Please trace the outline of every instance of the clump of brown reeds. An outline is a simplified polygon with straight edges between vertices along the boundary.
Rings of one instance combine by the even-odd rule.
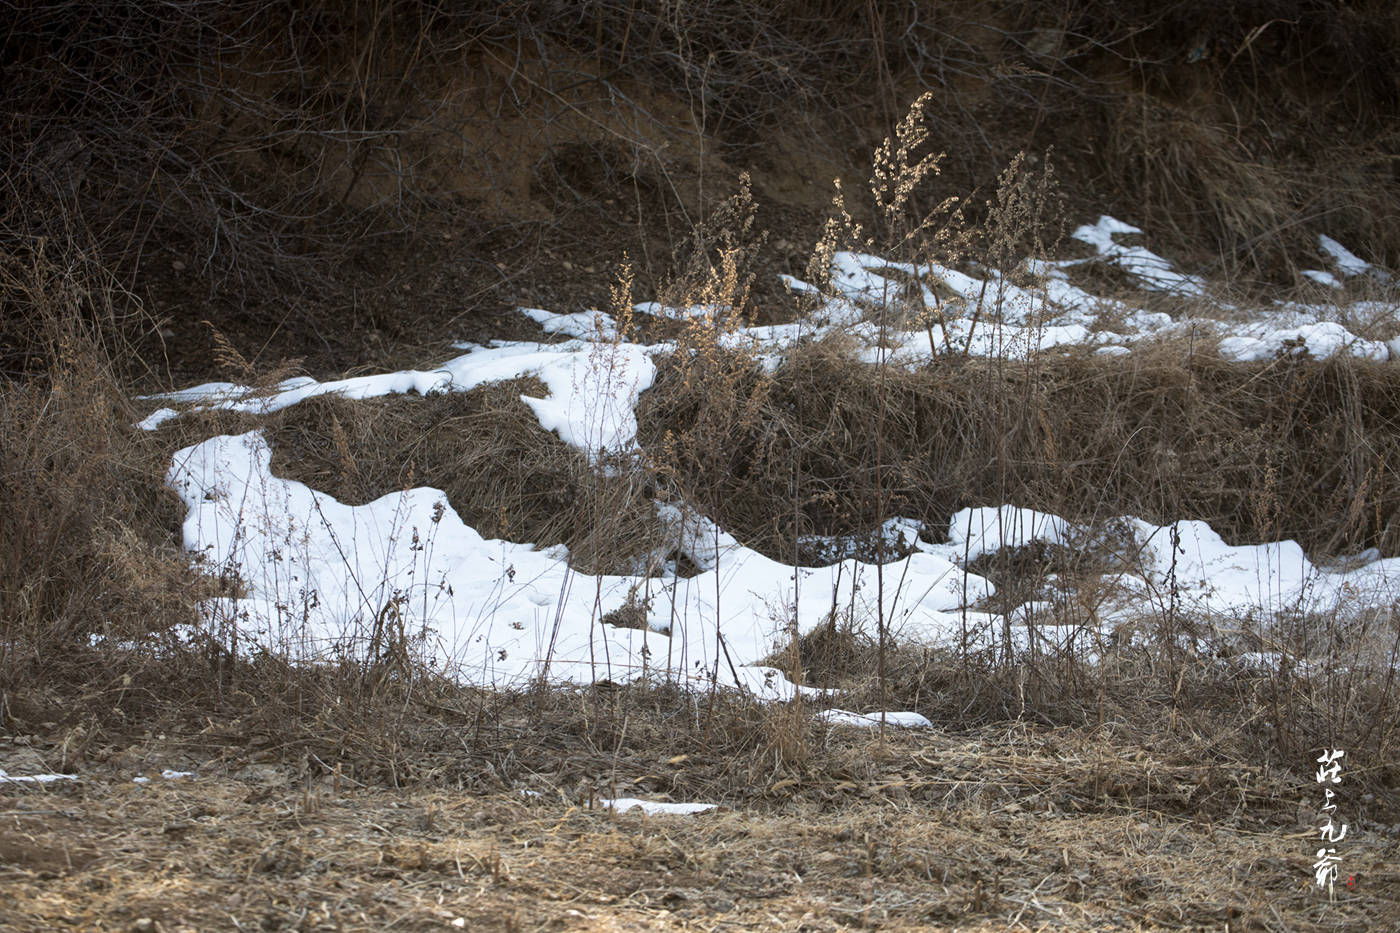
[[[133,426],[134,410],[116,376],[111,355],[121,332],[102,326],[124,315],[128,297],[76,250],[0,252],[0,304],[24,320],[32,353],[24,372],[0,376],[0,543],[0,674],[12,690],[35,685],[81,657],[88,657],[93,638],[112,644],[162,632],[191,619],[190,602],[197,587],[173,536],[176,511],[161,489],[165,464],[158,450]]]
[[[1124,361],[1073,352],[1032,362],[942,359],[916,370],[892,368],[885,375],[887,448],[892,466],[888,514],[907,514],[937,525],[961,507],[1012,502],[1086,521],[1131,514],[1161,522],[1187,518],[1206,520],[1228,538],[1240,542],[1293,538],[1320,553],[1399,547],[1400,478],[1392,468],[1394,412],[1400,397],[1400,378],[1390,366],[1344,359],[1236,364],[1182,341],[1144,349]],[[789,552],[795,533],[850,534],[875,526],[872,425],[881,389],[875,368],[853,364],[839,347],[818,343],[792,351],[771,379],[758,426],[730,432],[723,471],[691,481],[718,484],[718,519],[775,556]],[[705,386],[689,386],[666,364],[641,409],[642,438],[654,445],[669,431],[673,445],[700,403],[716,404]],[[796,520],[784,503],[793,463],[810,491]]]

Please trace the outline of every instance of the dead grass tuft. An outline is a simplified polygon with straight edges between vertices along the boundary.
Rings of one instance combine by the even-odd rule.
[[[851,364],[838,347],[818,344],[796,349],[772,378],[754,427],[735,426],[726,438],[720,464],[699,461],[685,444],[685,430],[703,407],[723,406],[715,386],[690,385],[667,363],[639,409],[642,441],[656,451],[667,443],[687,469],[715,468],[686,482],[719,490],[717,520],[772,556],[789,555],[800,534],[863,534],[888,515],[909,515],[938,527],[960,507],[1011,502],[1088,523],[1129,513],[1160,522],[1185,518],[1206,520],[1228,539],[1240,543],[1294,538],[1320,556],[1375,547],[1392,554],[1400,544],[1400,478],[1391,467],[1400,379],[1390,367],[1341,359],[1233,365],[1187,342],[1175,342],[1116,362],[1077,353],[1030,363],[944,359],[918,371],[890,370],[885,375],[888,509],[882,517],[873,507],[874,418],[881,390],[875,369]],[[795,469],[805,494],[796,513],[787,498]],[[739,381],[733,406],[753,396],[748,382]]]
[[[84,264],[32,253],[24,256],[0,253],[0,286],[7,304],[23,302],[47,362],[42,372],[20,380],[0,379],[0,527],[0,669],[7,684],[23,685],[95,638],[118,640],[158,633],[189,619],[191,598],[199,589],[171,531],[178,524],[176,506],[162,490],[164,464],[159,450],[131,426],[134,412],[115,376],[98,320],[111,320],[126,297],[106,280],[89,274]]]
[[[301,481],[352,505],[418,485],[442,489],[463,521],[487,535],[544,546],[568,545],[572,565],[585,572],[626,571],[654,546],[655,524],[643,477],[629,474],[600,478],[582,455],[542,428],[520,395],[545,396],[549,391],[536,379],[529,377],[429,398],[397,397],[351,402],[325,395],[296,405],[264,421],[277,474]],[[215,426],[192,424],[184,429],[205,437]]]

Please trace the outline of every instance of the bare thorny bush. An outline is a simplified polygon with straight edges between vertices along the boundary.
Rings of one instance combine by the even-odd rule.
[[[811,30],[839,30],[830,20],[732,2],[652,7],[608,2],[577,10],[551,3],[453,7],[398,0],[367,3],[179,0],[161,5],[48,0],[4,5],[9,21],[0,51],[6,78],[0,100],[10,127],[0,151],[0,179],[6,195],[0,233],[8,237],[74,236],[96,242],[102,259],[128,284],[160,247],[172,248],[216,293],[246,300],[292,291],[306,293],[333,282],[330,261],[341,262],[371,234],[403,232],[452,189],[435,181],[461,165],[484,166],[493,187],[510,187],[508,162],[544,167],[572,145],[619,141],[640,159],[659,163],[641,135],[621,128],[633,124],[661,125],[623,85],[623,77],[645,76],[691,101],[700,132],[755,136],[800,97],[815,100],[836,60],[807,42]],[[498,120],[535,120],[531,133],[545,133],[542,151],[509,151],[506,140],[481,140],[449,102],[479,79]],[[612,108],[587,113],[570,87],[581,82],[599,84]],[[843,67],[867,72],[859,39],[841,46]],[[591,122],[598,139],[583,139],[567,128],[554,143],[552,123]],[[495,70],[508,74],[500,88],[481,76]],[[467,74],[478,75],[460,88],[452,82]]]
[[[572,145],[600,157],[607,139],[664,175],[663,147],[745,154],[775,130],[793,131],[793,113],[816,113],[798,137],[812,147],[859,140],[871,101],[891,134],[907,94],[931,91],[925,106],[964,183],[992,182],[975,164],[1005,164],[1019,147],[1041,148],[1048,126],[1066,119],[1114,142],[1102,158],[1127,196],[1143,205],[1155,227],[1175,226],[1227,270],[1270,271],[1301,231],[1299,218],[1324,222],[1344,241],[1386,243],[1388,168],[1396,142],[1384,119],[1395,102],[1384,63],[1394,59],[1400,28],[1386,4],[1234,4],[1228,9],[1194,0],[1163,4],[1011,4],[995,18],[973,4],[818,5],[733,2],[642,5],[614,0],[573,8],[555,3],[446,6],[399,0],[368,3],[181,0],[161,5],[48,0],[6,4],[10,24],[0,48],[6,78],[0,102],[10,124],[0,157],[7,206],[0,232],[29,236],[81,235],[100,243],[105,261],[128,283],[162,245],[173,245],[223,295],[310,290],[330,280],[327,264],[368,234],[406,230],[450,190],[431,180],[454,168],[431,160],[489,165],[492,187],[510,187],[508,162],[524,160],[543,171]],[[479,59],[509,74],[503,86],[482,85],[497,117],[546,122],[539,153],[498,152],[435,98]],[[1271,124],[1298,117],[1323,139],[1334,135],[1307,106],[1302,68],[1346,101],[1340,118],[1360,138],[1346,172],[1333,172],[1336,160],[1278,145]],[[663,124],[629,85],[637,80],[686,103],[697,126],[674,128],[665,144],[621,127]],[[1202,119],[1180,98],[1207,81],[1237,109],[1234,118]],[[1031,127],[1015,146],[980,127],[987,97],[1010,125]],[[595,84],[610,107],[586,111],[569,88]],[[565,123],[595,123],[595,139]],[[658,183],[673,190],[690,183],[670,175]]]
[[[14,18],[4,40],[9,66],[4,103],[14,123],[0,163],[6,183],[31,209],[8,215],[6,230],[55,233],[72,224],[93,236],[120,274],[141,262],[147,238],[176,223],[206,271],[248,283],[257,275],[277,276],[280,265],[328,248],[361,230],[341,211],[363,177],[384,174],[389,140],[440,132],[422,105],[420,80],[461,53],[443,13],[412,3],[274,5],[258,0],[234,3],[182,0],[156,8],[140,3],[93,4],[82,0],[9,5]],[[382,199],[402,224],[414,217],[416,193],[400,185],[398,198]]]

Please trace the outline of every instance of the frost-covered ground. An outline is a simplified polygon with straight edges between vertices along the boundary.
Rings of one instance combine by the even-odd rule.
[[[901,557],[882,569],[842,555],[837,541],[829,566],[791,567],[745,547],[703,515],[676,504],[657,504],[655,517],[670,541],[655,557],[682,553],[702,572],[686,578],[668,564],[660,576],[588,575],[571,570],[565,550],[487,538],[460,520],[442,491],[418,487],[355,507],[270,472],[271,451],[261,431],[209,439],[175,454],[168,480],[187,505],[183,543],[208,570],[241,580],[241,596],[208,601],[203,609],[210,630],[231,645],[258,645],[313,661],[406,643],[442,673],[465,682],[509,689],[541,679],[580,683],[651,678],[740,687],[762,697],[789,697],[797,687],[762,661],[836,612],[871,629],[880,605],[893,637],[918,643],[1054,651],[1073,643],[1079,657],[1094,657],[1103,631],[1166,612],[1225,620],[1314,613],[1353,614],[1384,610],[1395,604],[1400,562],[1363,554],[1340,569],[1315,566],[1294,541],[1232,548],[1202,521],[1156,526],[1128,515],[1093,529],[1011,505],[962,511],[939,530],[895,518],[882,530]],[[1338,320],[1373,320],[1396,310],[1374,303],[1349,307],[1285,305],[1225,320],[1182,320],[1091,295],[1069,281],[1074,265],[1095,261],[1117,266],[1145,289],[1205,302],[1206,286],[1141,246],[1120,245],[1119,237],[1141,231],[1106,216],[1073,234],[1096,250],[1094,259],[1036,263],[1037,289],[1021,288],[994,270],[980,278],[938,265],[913,266],[855,253],[837,253],[827,291],[788,277],[787,286],[810,299],[802,322],[737,329],[726,336],[774,365],[795,341],[840,329],[866,341],[866,361],[918,366],[937,353],[1022,357],[1064,346],[1089,346],[1101,353],[1128,354],[1143,341],[1193,328],[1219,336],[1220,353],[1241,362],[1306,350],[1315,359],[1341,352],[1378,362],[1400,352],[1400,341],[1362,340]],[[549,389],[545,398],[522,396],[542,426],[589,455],[623,463],[636,446],[635,406],[656,375],[654,356],[674,352],[673,344],[642,345],[624,340],[610,314],[521,309],[564,342],[463,345],[464,353],[437,368],[326,382],[300,378],[260,392],[229,384],[206,384],[162,397],[163,403],[266,414],[328,392],[356,400],[389,394],[464,391],[488,382],[532,375]],[[996,587],[966,568],[985,553],[1035,542],[1096,552],[1104,569],[1093,603],[1068,619],[1047,593],[1010,612],[1010,626],[986,607]],[[1335,242],[1321,239],[1333,267],[1309,275],[1329,288],[1349,276],[1381,276]],[[898,303],[909,331],[879,334],[872,309]],[[626,604],[643,609],[644,628],[617,627],[601,620]],[[716,308],[672,309],[648,302],[634,312],[672,318],[716,314]],[[179,412],[162,407],[142,423],[152,429]],[[869,724],[858,715],[831,711],[833,723]],[[908,314],[914,304],[942,318]]]

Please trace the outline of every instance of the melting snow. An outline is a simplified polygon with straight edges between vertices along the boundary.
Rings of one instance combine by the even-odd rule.
[[[629,451],[635,444],[635,406],[640,393],[651,386],[656,371],[647,348],[629,343],[594,342],[575,339],[557,345],[500,341],[490,348],[463,345],[469,352],[446,362],[432,372],[408,371],[322,382],[302,376],[265,391],[218,382],[155,397],[173,401],[200,402],[204,407],[257,414],[276,412],[314,396],[333,395],[349,399],[365,399],[411,392],[423,395],[449,391],[467,391],[487,383],[534,375],[550,389],[548,398],[521,396],[545,428],[588,453]]]
[[[715,809],[718,805],[705,803],[679,803],[651,801],[634,798],[618,798],[600,800],[602,806],[620,813],[633,809],[640,809],[647,815],[690,815]]]
[[[1322,250],[1329,255],[1337,269],[1344,275],[1351,276],[1366,274],[1372,270],[1371,265],[1357,256],[1333,238],[1323,235],[1319,235],[1319,245]]]
[[[1094,260],[1118,266],[1146,289],[1200,300],[1207,294],[1200,278],[1175,271],[1167,260],[1141,246],[1120,245],[1114,237],[1142,233],[1141,229],[1106,215],[1072,233],[1098,252],[1093,260],[1025,260],[1021,270],[1038,284],[1026,288],[995,269],[973,274],[933,263],[897,263],[872,254],[844,251],[832,255],[829,294],[788,274],[780,277],[789,290],[811,297],[807,317],[795,323],[739,327],[723,336],[725,346],[749,348],[770,371],[780,363],[782,352],[799,340],[844,331],[865,342],[864,361],[918,366],[947,354],[1020,359],[1054,348],[1084,346],[1104,355],[1124,355],[1138,341],[1190,331],[1219,336],[1222,356],[1237,361],[1262,361],[1281,354],[1306,354],[1319,359],[1340,353],[1378,362],[1400,353],[1400,336],[1388,342],[1361,339],[1335,319],[1340,309],[1289,303],[1254,313],[1246,323],[1173,317],[1093,295],[1070,283],[1067,270]],[[519,310],[549,333],[572,338],[556,344],[498,341],[489,346],[459,345],[468,352],[429,371],[405,371],[322,382],[303,376],[263,389],[215,381],[150,398],[263,415],[325,393],[358,400],[397,393],[467,391],[485,383],[535,375],[550,389],[548,398],[524,397],[545,427],[592,454],[631,449],[636,428],[633,412],[637,398],[654,380],[653,354],[674,352],[674,344],[638,345],[625,341],[614,316],[598,310],[566,313],[524,307]],[[636,313],[678,320],[720,316],[729,309],[714,304],[677,308],[644,301],[632,307]],[[1380,272],[1324,235],[1318,242],[1344,276]],[[1359,302],[1345,308],[1345,317],[1369,324],[1400,314],[1400,308],[1387,302]],[[137,424],[153,431],[178,413],[162,407]],[[1311,269],[1303,274],[1325,284],[1340,284],[1334,274]],[[880,307],[901,312],[881,327]],[[1096,330],[1104,319],[1115,321],[1116,331]]]
[[[869,629],[880,605],[894,637],[929,644],[975,644],[1019,650],[1065,647],[1084,635],[1082,627],[1038,624],[1055,611],[1045,600],[1030,601],[1008,617],[1009,629],[982,608],[995,588],[964,565],[989,552],[1036,542],[1075,547],[1092,533],[1054,515],[1007,506],[966,509],[951,517],[946,544],[928,544],[917,521],[895,518],[878,531],[898,557],[879,574],[850,541],[808,541],[828,558],[828,567],[793,567],[750,550],[705,517],[675,504],[657,504],[657,519],[670,539],[657,558],[679,551],[702,571],[695,577],[590,576],[572,571],[566,550],[485,538],[461,520],[439,489],[415,488],[356,507],[271,473],[268,443],[256,432],[210,439],[176,453],[167,479],[185,500],[184,544],[210,571],[238,577],[243,594],[202,604],[208,633],[304,659],[328,660],[406,647],[448,675],[470,683],[514,688],[539,679],[576,682],[654,677],[697,685],[714,682],[778,700],[801,690],[761,662],[838,613]],[[1180,320],[1090,295],[1071,283],[1066,270],[1089,260],[1117,264],[1147,288],[1199,300],[1205,285],[1141,246],[1122,246],[1114,237],[1142,232],[1107,215],[1073,234],[1096,249],[1097,259],[1027,263],[1044,287],[1025,289],[996,271],[895,263],[864,253],[835,254],[829,295],[789,275],[787,287],[813,298],[810,316],[797,323],[740,328],[724,340],[756,349],[771,368],[797,339],[841,330],[867,340],[866,360],[918,365],[946,352],[1023,357],[1056,346],[1087,346],[1104,355],[1127,355],[1140,340],[1197,326],[1218,334],[1226,358],[1258,361],[1282,352],[1385,360],[1400,346],[1359,339],[1317,307],[1287,303],[1244,324]],[[213,382],[160,397],[169,402],[255,413],[271,412],[324,393],[358,400],[392,393],[465,391],[488,382],[533,375],[548,387],[545,397],[521,396],[541,425],[592,457],[636,452],[635,405],[656,376],[653,354],[674,352],[674,345],[643,346],[624,340],[614,317],[598,310],[566,314],[521,309],[562,343],[500,342],[460,346],[466,352],[430,371],[409,371],[323,382],[301,377],[264,390]],[[1377,559],[1349,569],[1315,567],[1294,541],[1232,547],[1200,521],[1157,526],[1127,516],[1118,522],[1117,601],[1100,612],[1101,622],[1159,612],[1169,598],[1182,611],[1237,615],[1391,605],[1399,563]],[[715,307],[670,308],[645,302],[635,312],[681,320],[725,311]],[[894,299],[914,314],[900,330],[881,332],[878,308]],[[1359,274],[1370,267],[1325,237],[1321,242],[1342,274]],[[641,597],[641,628],[620,627],[601,620]],[[1352,319],[1372,322],[1396,312],[1389,304],[1354,305]],[[175,414],[163,407],[140,424],[153,429]],[[1121,332],[1089,330],[1107,312]],[[865,722],[859,714],[829,711],[831,722]]]
[[[699,685],[714,681],[775,699],[790,697],[796,687],[760,661],[785,646],[792,630],[806,634],[827,621],[833,606],[865,626],[877,615],[877,568],[852,558],[824,567],[792,567],[748,549],[704,517],[670,504],[656,508],[674,546],[703,571],[695,577],[590,576],[570,570],[563,547],[539,551],[526,544],[486,539],[459,519],[441,491],[419,487],[355,507],[270,473],[270,450],[259,432],[215,438],[178,452],[169,480],[188,505],[183,541],[211,571],[236,573],[247,585],[246,596],[207,601],[202,607],[212,632],[238,630],[240,641],[317,660],[387,649],[386,637],[399,637],[439,669],[467,682],[515,688],[540,678],[569,682],[626,681],[646,676]],[[1349,605],[1387,605],[1394,599],[1395,561],[1377,561],[1347,572],[1315,568],[1295,542],[1231,547],[1201,521],[1163,527],[1125,518],[1131,539],[1124,556],[1142,569],[1120,583],[1135,599],[1122,613],[1159,612],[1170,588],[1184,611],[1241,614],[1263,610],[1319,611]],[[1047,513],[1007,507],[966,509],[952,518],[947,544],[928,544],[914,535],[910,554],[884,568],[883,603],[890,632],[897,638],[931,644],[950,643],[990,618],[974,608],[995,592],[989,581],[963,570],[958,562],[1006,546],[1070,541],[1070,523]],[[637,588],[645,589],[645,628],[620,627],[601,621]]]
[[[833,725],[845,725],[872,728],[879,728],[881,724],[881,717],[880,713],[860,714],[839,709],[828,709],[817,714],[816,718]],[[933,724],[929,719],[915,712],[905,711],[888,711],[883,715],[886,726],[906,728],[932,728]]]
[[[1287,329],[1274,329],[1265,324],[1249,324],[1237,326],[1237,335],[1221,339],[1218,351],[1226,358],[1241,362],[1266,360],[1281,354],[1302,354],[1305,350],[1308,356],[1321,359],[1344,353],[1355,357],[1379,362],[1389,359],[1390,353],[1387,343],[1362,339],[1350,333],[1341,324],[1333,322],[1318,322]]]
[[[167,421],[178,416],[180,412],[174,409],[166,408],[159,408],[136,424],[138,430],[156,430]]]
[[[1343,283],[1334,274],[1321,270],[1302,270],[1301,274],[1319,284],[1329,287],[1339,289],[1343,287]]]
[[[259,431],[235,437],[220,436],[178,452],[168,478],[190,509],[184,524],[184,545],[212,571],[236,573],[249,588],[246,597],[205,602],[205,615],[215,630],[235,625],[241,637],[268,648],[323,659],[381,644],[385,627],[407,638],[444,669],[469,682],[516,687],[539,677],[587,683],[598,677],[624,681],[647,675],[741,686],[763,696],[788,697],[793,689],[775,670],[755,665],[785,642],[795,586],[802,586],[797,631],[811,631],[838,604],[868,618],[876,609],[875,567],[851,559],[826,568],[792,568],[746,548],[702,517],[665,504],[656,510],[678,548],[705,572],[695,577],[648,579],[577,574],[568,567],[566,551],[486,539],[461,521],[440,490],[420,488],[389,495],[362,506],[351,506],[270,472],[271,451]],[[947,557],[915,551],[900,568],[884,573],[884,603],[892,631],[911,637],[934,637],[957,628],[960,608],[993,592],[986,580],[963,572]],[[638,584],[650,586],[646,629],[603,624],[601,617],[627,603],[629,592]]]
[[[45,784],[61,781],[74,781],[78,779],[76,775],[66,774],[40,774],[25,776],[11,776],[4,770],[0,768],[0,784],[11,783],[18,784],[22,783]]]
[[[1060,517],[1033,510],[1003,506],[999,508],[986,507],[966,509],[955,514],[952,519],[949,534],[951,547],[968,560],[974,560],[983,555],[1004,548],[1019,548],[1035,542],[1061,544],[1065,539],[1069,525]]]
[[[180,771],[169,769],[163,769],[160,774],[161,779],[169,781],[197,777],[197,773],[190,771]],[[140,775],[132,779],[133,783],[142,784],[149,784],[151,780],[148,776]]]
[[[1119,266],[1149,289],[1191,296],[1204,296],[1206,283],[1198,277],[1184,274],[1174,270],[1167,260],[1141,246],[1126,246],[1118,244],[1113,238],[1117,235],[1143,234],[1141,229],[1104,215],[1093,225],[1085,225],[1078,228],[1071,234],[1073,238],[1093,246],[1101,258]]]

